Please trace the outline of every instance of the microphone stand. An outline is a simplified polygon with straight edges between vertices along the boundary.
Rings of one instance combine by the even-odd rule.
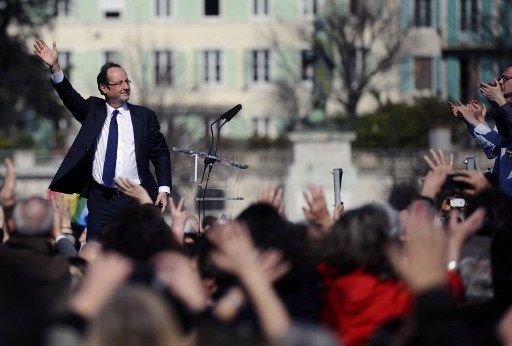
[[[201,221],[201,211],[203,215],[202,221],[204,222],[206,216],[205,209],[205,205],[206,193],[211,172],[214,164],[217,160],[210,156],[215,156],[216,158],[219,143],[220,141],[220,132],[223,126],[232,119],[235,114],[241,109],[241,105],[236,106],[240,108],[233,114],[227,115],[231,110],[224,114],[216,120],[210,124],[211,141],[208,153],[204,160],[204,167],[202,176],[200,184],[201,191],[200,202],[202,203],[201,205],[199,217]],[[224,120],[217,129],[216,140],[214,135],[213,126],[218,123],[223,120]],[[208,172],[206,175],[206,180],[204,190],[201,186],[204,179],[205,175],[207,168]]]

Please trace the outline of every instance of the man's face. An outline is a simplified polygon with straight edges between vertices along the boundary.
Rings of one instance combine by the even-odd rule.
[[[512,68],[508,68],[503,71],[499,80],[500,86],[502,91],[505,98],[508,103],[512,103]]]
[[[108,85],[100,85],[101,90],[105,96],[106,100],[116,102],[123,103],[129,100],[130,92],[130,82],[126,73],[122,68],[117,67],[113,67],[108,69],[107,74]]]

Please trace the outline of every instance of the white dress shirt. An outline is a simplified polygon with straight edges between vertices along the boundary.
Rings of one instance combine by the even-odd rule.
[[[141,183],[137,169],[133,126],[130,112],[128,104],[125,102],[121,107],[117,108],[118,112],[117,116],[118,130],[117,160],[116,162],[115,177],[120,177],[127,178],[139,184]],[[102,177],[109,131],[110,122],[112,118],[112,114],[115,109],[106,102],[107,111],[107,115],[99,136],[98,135],[96,150],[94,156],[92,171],[92,177],[98,183],[104,185]],[[52,83],[56,84],[62,82],[64,75],[62,71],[55,74],[51,74]],[[170,193],[170,186],[160,186],[158,190],[160,192]]]
[[[118,132],[118,138],[115,177],[120,177],[127,178],[139,184],[140,182],[136,164],[135,147],[133,127],[129,108],[126,102],[121,107],[117,108],[118,112],[117,116]],[[97,139],[97,144],[93,162],[93,168],[92,172],[93,178],[97,183],[104,184],[102,178],[107,145],[109,132],[110,123],[112,118],[112,113],[116,110],[107,103],[107,116],[103,125],[99,136]]]

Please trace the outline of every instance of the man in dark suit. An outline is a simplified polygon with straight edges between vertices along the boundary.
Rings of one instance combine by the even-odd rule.
[[[88,199],[89,217],[87,227],[87,240],[94,238],[114,215],[121,209],[135,202],[118,191],[115,185],[114,177],[123,177],[140,183],[148,192],[157,205],[164,210],[171,187],[171,171],[170,156],[165,139],[161,133],[156,114],[147,108],[128,103],[131,82],[123,68],[117,64],[108,62],[103,65],[97,77],[98,89],[105,99],[90,97],[86,100],[73,88],[59,66],[57,46],[49,47],[41,40],[37,40],[34,44],[35,53],[50,67],[52,84],[66,107],[82,125],[79,132],[50,185],[51,190],[66,193],[79,193]],[[158,186],[149,169],[149,161],[154,165]]]

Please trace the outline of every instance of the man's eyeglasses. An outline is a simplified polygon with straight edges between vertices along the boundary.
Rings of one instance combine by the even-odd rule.
[[[107,85],[117,87],[121,87],[125,82],[129,87],[132,82],[128,79],[126,79],[126,80],[113,83],[106,83]]]
[[[512,79],[512,76],[502,75],[498,77],[499,82],[501,79],[504,83],[505,82]]]

